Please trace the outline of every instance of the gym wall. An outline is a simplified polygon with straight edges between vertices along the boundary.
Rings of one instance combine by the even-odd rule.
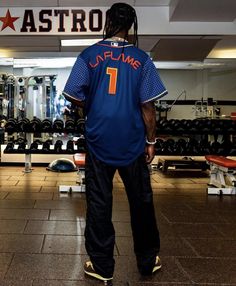
[[[182,94],[168,114],[168,118],[174,118],[178,119],[185,118],[193,119],[196,117],[193,109],[194,105],[184,105],[184,100],[199,100],[211,97],[215,100],[236,100],[236,84],[235,80],[236,76],[236,71],[191,70],[167,70],[163,69],[159,71],[160,75],[168,90],[169,94],[161,100],[175,100],[185,89],[186,93],[186,99],[184,94]],[[57,88],[57,92],[60,93],[63,89],[72,68],[54,69],[35,69],[35,68],[30,71],[30,75],[56,74],[58,75],[55,83]],[[236,111],[236,107],[231,105],[217,106],[221,108],[221,114],[230,115],[231,112]],[[14,75],[21,75],[25,74],[24,69],[14,69]],[[29,69],[25,70],[28,74]],[[181,101],[182,105],[178,105]]]

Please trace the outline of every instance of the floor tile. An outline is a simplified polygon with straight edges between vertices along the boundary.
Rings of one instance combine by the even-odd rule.
[[[66,254],[86,254],[86,252],[84,244],[84,237],[82,236],[72,236],[66,235],[68,236],[52,235],[46,235],[46,236],[42,253]]]
[[[165,216],[168,221],[169,222],[174,223],[178,222],[187,223],[213,223],[217,221],[218,222],[226,222],[226,221],[223,217],[219,215],[215,215],[211,213],[207,213],[205,214],[201,212],[199,212],[187,211],[186,209],[182,210],[177,208],[171,210],[171,209],[166,210],[162,210],[162,215]]]
[[[35,208],[42,209],[48,209],[67,210],[74,210],[81,209],[85,211],[86,206],[86,202],[83,200],[75,202],[71,201],[66,201],[60,200],[54,201],[56,200],[48,200],[50,201],[44,200],[37,200],[35,204]]]
[[[28,281],[26,280],[12,280],[4,279],[0,279],[0,285],[3,286],[32,286],[33,284],[33,280]]]
[[[0,181],[7,180],[12,176],[9,175],[1,175],[1,172],[0,175]]]
[[[177,238],[167,238],[167,237],[161,241],[161,245],[160,254],[162,256],[193,256],[191,257],[197,256],[196,252],[187,244],[186,244],[184,240],[180,238],[176,239]],[[116,237],[116,244],[118,249],[118,253],[121,255],[132,255],[134,251],[133,248],[133,241],[131,237]]]
[[[228,257],[228,258],[232,257],[236,258],[236,240],[228,239],[211,238],[205,239],[201,238],[203,239],[186,239],[187,241],[198,254],[203,257]]]
[[[72,280],[36,280],[33,282],[33,286],[95,286],[104,285],[104,283],[97,281],[94,279],[87,277],[85,277],[84,280],[70,281]],[[127,286],[127,284],[117,281],[113,281],[112,286]]]
[[[42,186],[40,192],[58,192],[58,187],[48,187]]]
[[[0,209],[9,209],[22,208],[26,209],[27,208],[34,208],[35,200],[23,200],[25,199],[20,200],[16,200],[12,199],[12,200],[7,199],[5,200],[0,200]]]
[[[72,280],[82,280],[84,276],[83,269],[83,265],[86,259],[86,256],[78,255],[65,255],[43,254],[15,254],[9,269],[5,277],[7,279],[23,279],[27,280],[38,279],[53,279],[57,280],[64,279],[68,279],[68,277]]]
[[[23,186],[9,186],[1,187],[0,185],[0,191],[3,192],[25,192],[29,193],[34,192],[39,192],[41,188],[41,186],[38,186],[32,187],[29,185],[25,185]]]
[[[45,181],[45,177],[44,176],[40,176],[36,175],[32,176],[31,174],[25,174],[24,176],[16,175],[10,176],[9,180],[11,181],[12,180],[17,180],[17,181],[21,180],[21,182],[32,181],[36,181],[41,183],[41,181]]]
[[[132,232],[130,222],[115,222],[113,223],[115,230],[116,236],[132,236]]]
[[[0,183],[1,188],[2,187],[9,186],[13,186],[18,185],[16,184],[20,181],[16,180],[10,180],[12,181],[6,180],[1,180]]]
[[[8,192],[3,192],[0,188],[0,200],[4,199],[8,194]]]
[[[75,221],[29,221],[24,232],[24,233],[29,234],[45,234],[66,235],[83,235],[84,233],[84,226],[83,228],[80,221],[73,222]]]
[[[7,271],[12,259],[13,255],[14,254],[8,253],[0,253],[0,278],[4,278],[4,276]]]
[[[183,284],[191,281],[188,277],[181,269],[178,265],[176,261],[173,257],[162,257],[162,266],[161,270],[154,275],[150,277],[144,277],[139,274],[137,269],[135,257],[120,256],[116,258],[116,263],[114,276],[114,280],[130,282],[128,283],[134,286],[137,282],[142,283],[141,285],[145,286],[146,284],[150,286],[154,283],[161,282],[178,282]]]
[[[5,198],[13,200],[11,199],[17,200],[15,199],[23,200],[21,199],[38,200],[49,200],[53,198],[53,193],[38,193],[32,192],[34,193],[24,192],[11,192],[13,193],[9,193],[9,195]]]
[[[0,233],[23,233],[25,227],[27,222],[26,220],[11,220],[7,219],[9,220],[0,220]]]
[[[209,225],[205,223],[159,223],[158,226],[161,237],[165,238],[166,237],[171,237],[196,238],[208,238],[223,237],[223,235],[221,231],[216,229],[213,225]]]
[[[50,220],[69,220],[76,221],[84,218],[85,216],[85,210],[80,208],[72,210],[52,210],[50,214]]]
[[[176,184],[175,182],[174,187],[184,189],[203,189],[205,192],[207,185],[207,184],[202,183],[192,184],[194,183],[186,184],[182,184],[184,183]]]
[[[120,211],[113,210],[112,219],[114,221],[125,222],[129,222],[130,220],[130,212],[128,211],[124,211],[118,210]]]
[[[236,259],[223,259],[221,258],[217,259],[209,258],[211,259],[203,258],[178,258],[178,260],[185,271],[189,276],[194,283],[232,283],[236,283],[235,266],[236,268]]]
[[[15,219],[19,220],[26,219],[47,220],[49,215],[49,211],[47,210],[43,210],[25,209],[14,209],[14,211],[11,210],[13,209],[0,209],[0,219]]]
[[[236,239],[236,223],[234,224],[226,223],[222,224],[222,223],[220,224],[218,223],[213,225],[216,230],[220,232],[222,235],[223,236],[227,239]]]
[[[4,252],[21,253],[40,253],[43,241],[43,235],[34,235],[14,234],[0,234],[0,252]]]
[[[31,187],[40,185],[41,186],[52,187],[56,186],[56,181],[37,181],[39,180],[35,181],[37,180],[28,181],[24,181],[20,180],[19,182],[18,180],[17,186],[23,186],[27,185]]]

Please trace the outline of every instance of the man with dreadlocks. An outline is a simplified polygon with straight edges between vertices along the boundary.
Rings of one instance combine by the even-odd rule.
[[[66,84],[64,94],[67,99],[79,105],[84,105],[86,118],[86,140],[87,144],[86,167],[86,190],[87,208],[85,238],[85,244],[90,260],[85,263],[84,270],[86,274],[104,281],[113,279],[114,266],[115,262],[113,255],[115,239],[115,233],[112,221],[112,180],[117,169],[123,181],[129,202],[134,248],[139,272],[143,275],[151,275],[162,267],[158,254],[160,246],[159,234],[156,222],[148,165],[153,159],[155,154],[154,147],[156,140],[156,119],[154,101],[164,96],[167,92],[151,60],[147,54],[136,47],[138,42],[137,33],[137,19],[135,9],[126,3],[116,3],[107,11],[104,32],[104,39],[96,44],[87,48],[79,55]],[[134,30],[133,43],[128,43],[128,32],[133,25]]]

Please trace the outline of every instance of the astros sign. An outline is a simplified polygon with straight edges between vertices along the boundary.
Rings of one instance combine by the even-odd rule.
[[[77,8],[60,7],[54,8],[37,8],[39,7],[25,8],[2,8],[0,11],[0,35],[10,35],[23,34],[27,35],[32,34],[81,34],[101,34],[103,29],[105,14],[107,8],[102,8],[96,9],[83,7],[83,9]]]

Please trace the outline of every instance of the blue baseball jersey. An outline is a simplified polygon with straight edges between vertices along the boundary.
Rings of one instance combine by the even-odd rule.
[[[86,49],[78,56],[64,89],[64,94],[68,96],[85,102],[86,126],[86,140],[89,151],[93,153],[97,159],[113,166],[124,166],[129,164],[145,151],[145,125],[142,117],[141,104],[158,99],[167,94],[166,90],[153,63],[150,58],[145,52],[126,42],[115,42],[108,40],[104,40]]]

